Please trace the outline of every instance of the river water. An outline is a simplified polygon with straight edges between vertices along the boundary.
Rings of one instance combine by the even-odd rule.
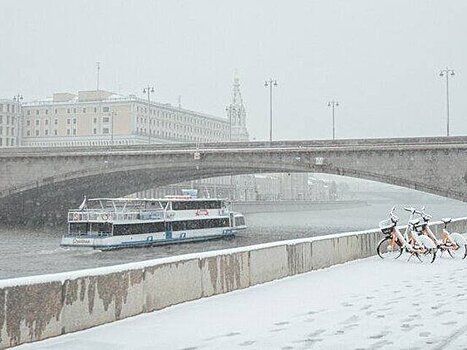
[[[51,273],[119,264],[202,251],[206,251],[243,246],[267,242],[376,228],[379,221],[388,217],[388,213],[393,204],[398,207],[397,213],[401,219],[400,223],[405,223],[408,214],[402,210],[403,203],[391,203],[377,200],[366,202],[366,205],[350,204],[345,207],[321,209],[315,208],[305,211],[247,214],[246,219],[249,228],[234,238],[211,241],[154,247],[117,250],[104,252],[86,249],[67,249],[59,247],[62,232],[21,228],[15,229],[0,229],[0,279]],[[445,216],[456,217],[467,216],[467,203],[435,197],[423,203],[436,221]],[[410,203],[415,206],[421,206],[421,203]]]

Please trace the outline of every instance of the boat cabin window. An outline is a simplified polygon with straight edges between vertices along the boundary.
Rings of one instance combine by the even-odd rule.
[[[150,222],[152,223],[130,224],[114,224],[113,236],[121,235],[125,235],[140,234],[149,233],[164,232],[165,230],[164,222]]]
[[[235,226],[244,226],[245,224],[245,220],[243,216],[238,216],[236,217],[235,218]]]
[[[110,223],[92,223],[91,226],[91,231],[96,232],[100,234],[108,234],[112,232],[112,224]]]
[[[89,223],[70,223],[69,226],[69,230],[70,234],[75,235],[85,235],[88,233],[89,229]]]
[[[222,208],[222,201],[212,200],[208,201],[173,201],[172,204],[172,209],[175,210],[186,210],[207,209],[218,209]]]
[[[225,227],[229,227],[229,218],[216,218],[214,219],[204,219],[196,220],[174,221],[172,223],[172,231],[178,231],[191,230],[208,228]]]

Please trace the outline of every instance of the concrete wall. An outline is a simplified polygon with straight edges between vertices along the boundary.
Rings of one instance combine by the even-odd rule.
[[[377,230],[367,231],[277,242],[247,247],[174,257],[96,269],[0,281],[0,349],[80,330],[184,302],[227,292],[345,262],[374,255],[377,243],[384,236]],[[452,231],[467,232],[467,218],[454,220],[450,226]],[[431,228],[436,232],[440,230],[442,225],[436,222]]]

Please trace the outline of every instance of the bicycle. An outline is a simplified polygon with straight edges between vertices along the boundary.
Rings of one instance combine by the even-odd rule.
[[[442,218],[441,220],[444,224],[442,232],[442,238],[439,240],[429,227],[428,224],[423,232],[426,235],[431,238],[441,252],[441,256],[446,251],[452,258],[459,259],[465,259],[467,256],[467,242],[465,238],[460,234],[456,232],[450,234],[447,229],[447,225],[452,222],[452,218]],[[424,206],[420,211],[416,211],[427,224],[431,220],[432,216],[426,213]]]
[[[408,260],[409,261],[414,255],[421,262],[428,261],[432,264],[436,258],[436,254],[437,250],[436,246],[431,239],[424,235],[417,234],[421,231],[420,219],[416,220],[412,219],[415,212],[412,210],[408,225],[403,235],[397,227],[398,217],[394,215],[395,207],[393,207],[390,213],[390,218],[382,221],[379,223],[379,227],[385,236],[377,245],[377,253],[380,258],[385,259],[398,259],[404,251],[410,254]]]

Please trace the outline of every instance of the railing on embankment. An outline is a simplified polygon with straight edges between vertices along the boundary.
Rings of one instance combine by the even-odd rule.
[[[233,249],[193,254],[115,266],[26,278],[0,280],[0,349],[80,330],[184,302],[227,292],[349,261],[374,255],[377,242],[383,237],[378,230],[365,231],[270,243]],[[455,219],[450,225],[452,231],[467,232],[467,218]],[[442,224],[434,223],[431,228],[436,232],[440,230]]]

